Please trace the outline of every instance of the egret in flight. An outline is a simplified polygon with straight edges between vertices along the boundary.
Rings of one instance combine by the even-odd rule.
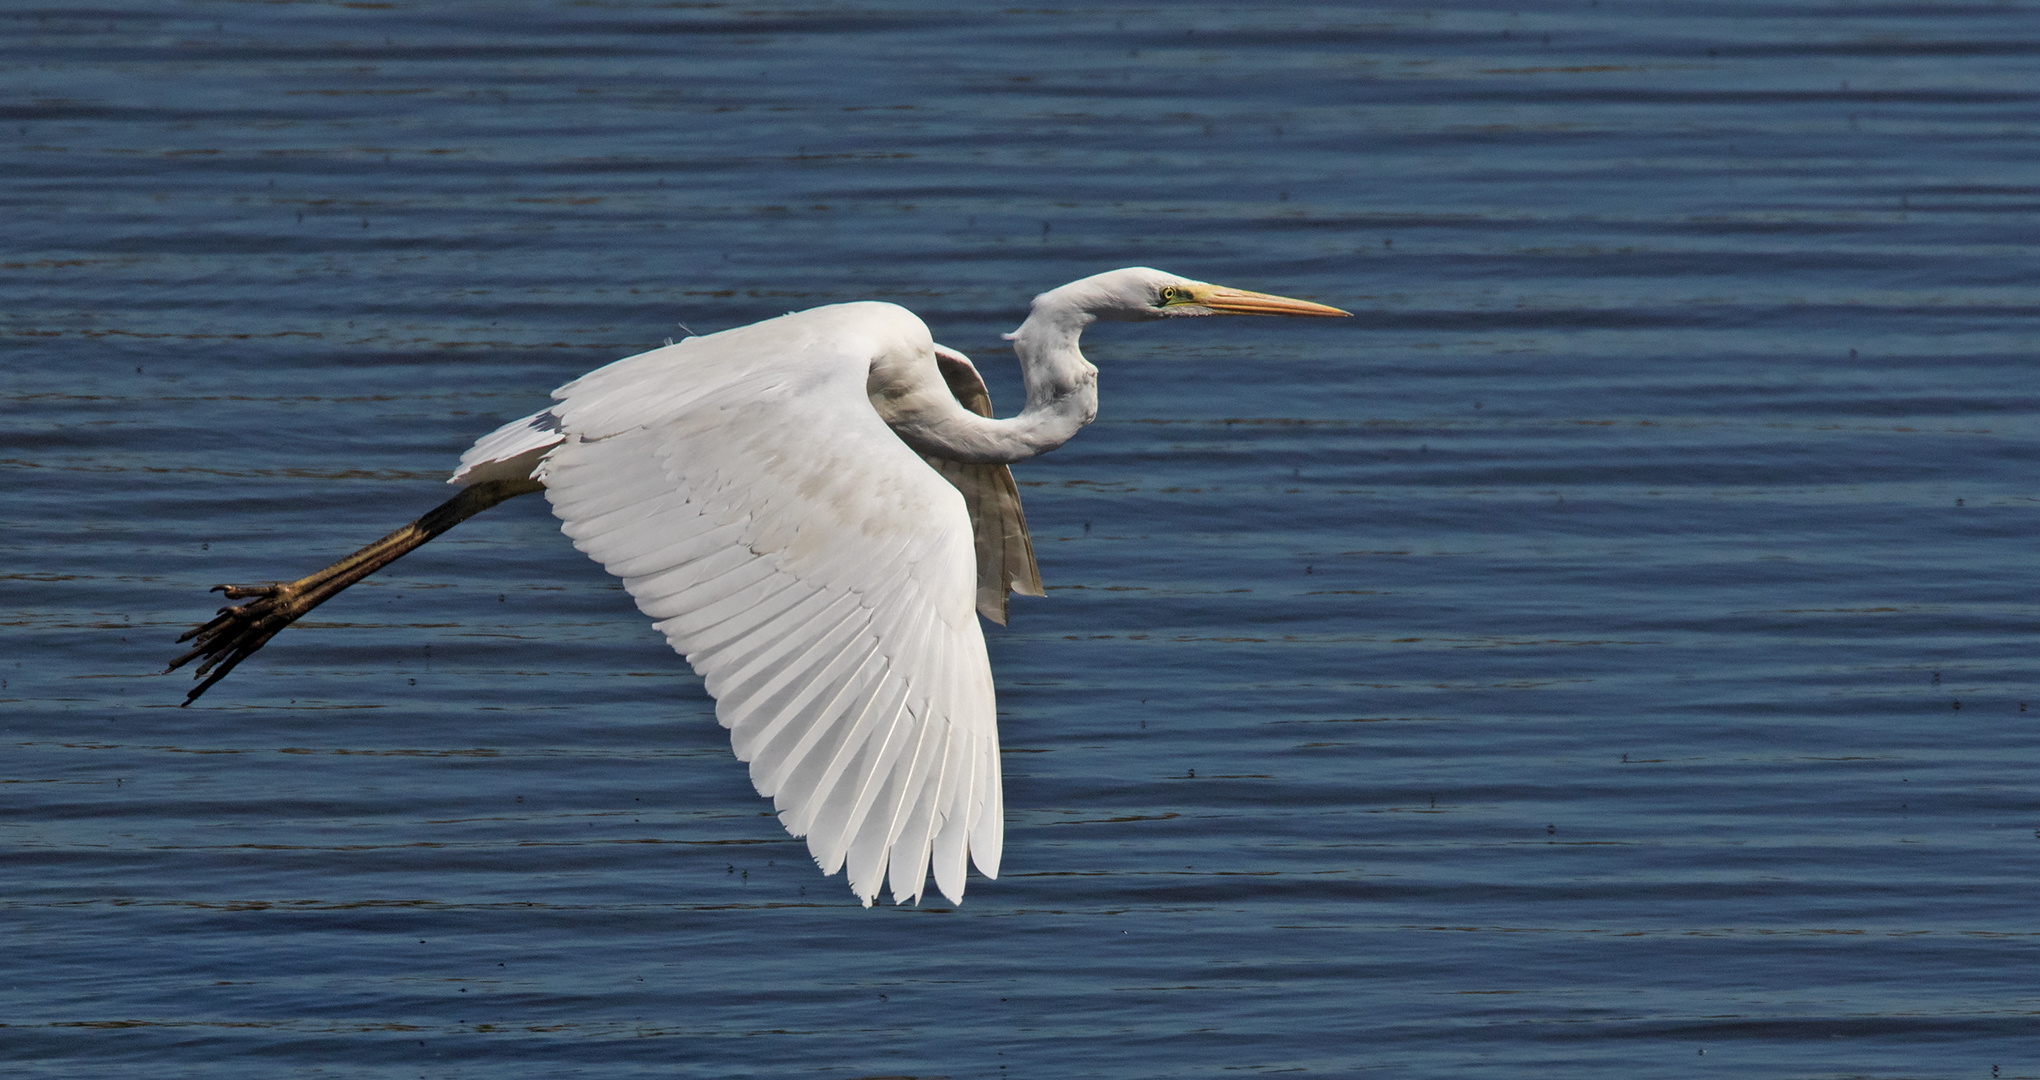
[[[178,639],[196,642],[169,670],[200,659],[187,705],[288,625],[343,590],[478,512],[519,495],[543,491],[574,545],[608,569],[700,676],[755,785],[828,876],[847,866],[848,885],[867,907],[888,879],[894,902],[920,901],[930,869],[943,896],[961,901],[968,862],[995,879],[1004,835],[993,683],[978,615],[1004,624],[1009,593],[1043,596],[1010,465],[1058,447],[1096,417],[1097,371],[1078,350],[1080,332],[1093,321],[1224,315],[1347,316],[1332,306],[1218,286],[1141,267],[1092,276],[1038,295],[1012,340],[1024,378],[1026,405],[1017,416],[995,420],[983,380],[965,355],[937,344],[920,318],[889,302],[828,305],[668,345],[597,369],[553,391],[554,405],[486,435],[464,454],[451,480],[462,492],[415,522],[326,568],[294,581],[215,587],[236,604]]]

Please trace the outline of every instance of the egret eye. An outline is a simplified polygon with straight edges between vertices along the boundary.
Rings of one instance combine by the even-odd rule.
[[[1159,296],[1159,306],[1167,306],[1174,304],[1187,302],[1191,299],[1188,290],[1177,286],[1165,286],[1160,289]]]

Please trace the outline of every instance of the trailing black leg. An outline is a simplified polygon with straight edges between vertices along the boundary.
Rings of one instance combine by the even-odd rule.
[[[529,480],[502,480],[476,483],[415,521],[331,565],[296,581],[217,585],[213,590],[232,600],[253,598],[250,603],[220,608],[217,617],[179,636],[178,643],[195,640],[194,648],[171,662],[165,673],[201,659],[193,677],[202,681],[186,695],[187,706],[283,629],[335,595],[472,516],[508,499],[543,490],[543,484]]]

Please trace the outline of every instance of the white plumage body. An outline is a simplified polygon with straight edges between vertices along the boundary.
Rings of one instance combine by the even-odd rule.
[[[850,886],[867,906],[887,883],[897,903],[921,898],[930,870],[942,895],[960,901],[968,865],[997,876],[1004,828],[994,690],[978,615],[1004,623],[1008,593],[1042,594],[1009,464],[1058,447],[1097,415],[1097,372],[1077,349],[1081,330],[1099,318],[1131,321],[1220,314],[1345,315],[1334,307],[1209,285],[1140,267],[1089,277],[1035,297],[1029,317],[1012,335],[1029,399],[1018,416],[994,420],[981,378],[963,355],[936,345],[920,319],[893,304],[866,302],[818,307],[622,359],[557,389],[553,407],[488,434],[463,456],[454,483],[539,481],[573,542],[614,574],[701,676],[755,784],[827,874],[846,867]]]

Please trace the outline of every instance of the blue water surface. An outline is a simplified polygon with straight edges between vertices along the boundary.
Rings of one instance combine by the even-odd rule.
[[[2040,675],[2034,668],[2040,444],[2040,10],[2031,5],[1560,1],[1391,7],[1236,2],[1045,9],[856,3],[107,3],[0,11],[0,401],[0,851],[0,1060],[33,1077],[1216,1077],[1258,1072],[1472,1078],[2040,1076]],[[490,511],[319,610],[187,710],[162,668],[218,583],[297,576],[429,509],[461,448],[587,368],[678,338],[842,299],[896,300],[978,361],[1008,412],[1021,400],[1004,342],[1034,292],[1105,268],[1137,265],[1349,307],[1353,321],[1209,320],[1093,329],[1101,419],[1062,450],[1017,469],[1049,593],[988,634],[999,687],[1009,833],[1003,874],[950,903],[862,910],[755,796],[696,678],[534,498]]]

